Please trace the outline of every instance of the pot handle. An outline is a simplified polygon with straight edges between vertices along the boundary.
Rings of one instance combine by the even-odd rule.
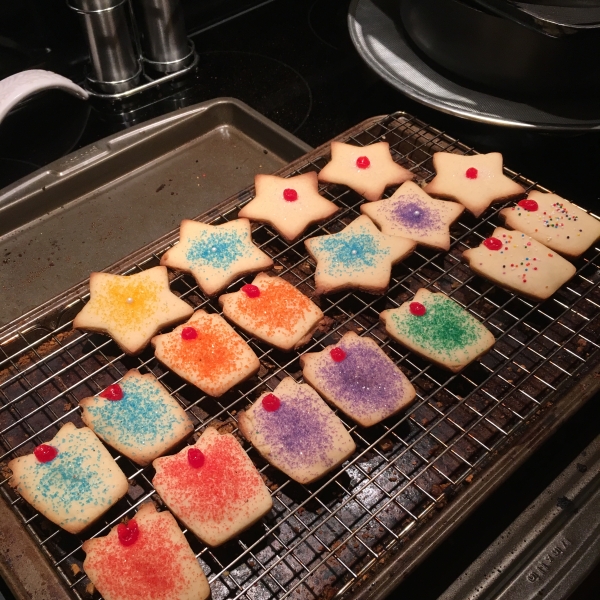
[[[20,72],[10,76],[0,81],[0,123],[13,107],[28,96],[39,91],[47,89],[62,89],[86,101],[89,96],[88,92],[65,77],[49,71],[38,69],[33,69]]]

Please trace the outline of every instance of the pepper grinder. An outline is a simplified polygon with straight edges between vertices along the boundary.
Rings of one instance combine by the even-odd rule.
[[[143,58],[144,62],[153,70],[165,74],[174,73],[187,67],[193,62],[195,55],[193,43],[187,39],[182,8],[179,0],[134,0],[136,16],[139,20]]]

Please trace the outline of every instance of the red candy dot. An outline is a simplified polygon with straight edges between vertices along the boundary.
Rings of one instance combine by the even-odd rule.
[[[367,169],[370,165],[370,161],[368,157],[366,156],[361,156],[357,158],[356,163],[357,167],[361,169]]]
[[[336,347],[336,348],[331,349],[330,354],[332,358],[335,362],[339,362],[343,361],[346,357],[346,353],[342,348]]]
[[[418,302],[411,302],[409,306],[410,313],[416,316],[423,316],[426,314],[427,310],[425,306],[422,303]]]
[[[205,460],[205,456],[202,451],[197,448],[190,448],[187,455],[188,463],[194,468],[201,468],[204,464]]]
[[[281,403],[278,397],[271,393],[268,393],[262,400],[262,404],[265,410],[269,412],[273,412],[279,409]]]
[[[42,463],[46,463],[51,461],[58,455],[58,451],[55,447],[45,444],[41,444],[34,449],[34,454],[38,461]]]
[[[298,194],[296,190],[291,188],[287,188],[283,190],[283,198],[287,201],[291,201],[289,202],[296,201],[298,198]]]
[[[538,204],[535,200],[531,199],[525,199],[518,202],[518,206],[525,210],[530,212],[534,212],[538,210],[539,209],[539,205]]]
[[[123,397],[123,390],[119,384],[112,384],[105,389],[101,394],[100,392],[100,397],[104,398],[111,401],[120,401]]]
[[[117,530],[118,536],[120,543],[124,546],[130,546],[135,543],[139,536],[139,530],[136,521],[132,518],[127,524],[119,523]]]
[[[503,246],[503,245],[502,241],[497,238],[493,237],[489,237],[491,238],[488,238],[483,241],[483,245],[487,248],[495,251],[500,250]]]
[[[182,339],[187,340],[192,340],[197,338],[198,334],[195,328],[191,327],[184,327],[181,332],[181,335]]]
[[[478,176],[478,171],[476,168],[472,167],[468,169],[467,170],[465,174],[467,178],[472,179],[476,179]]]
[[[260,296],[260,289],[256,286],[252,284],[245,284],[241,289],[241,291],[245,293],[249,298],[255,298]]]

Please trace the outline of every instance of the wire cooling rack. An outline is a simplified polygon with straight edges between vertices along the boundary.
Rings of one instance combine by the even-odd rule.
[[[357,451],[341,468],[314,485],[300,486],[266,463],[247,443],[239,438],[272,492],[274,507],[270,515],[237,538],[213,550],[202,545],[190,532],[184,532],[209,578],[214,599],[339,598],[361,585],[378,565],[390,560],[391,550],[409,538],[436,511],[444,510],[447,501],[460,502],[460,491],[490,463],[501,446],[514,443],[529,424],[583,368],[587,361],[595,361],[600,331],[600,249],[595,246],[576,262],[577,274],[550,299],[540,304],[513,295],[472,274],[460,258],[463,250],[477,245],[499,225],[499,203],[478,219],[465,215],[451,228],[452,246],[447,254],[421,248],[394,269],[388,294],[378,297],[359,292],[338,294],[318,300],[327,318],[303,351],[318,351],[350,330],[374,338],[411,380],[417,391],[417,400],[405,413],[369,429],[359,428],[340,414],[356,443]],[[160,364],[149,349],[136,358],[125,356],[107,336],[72,331],[72,318],[88,300],[87,287],[79,287],[11,328],[0,342],[0,442],[2,446],[2,493],[75,598],[99,597],[82,570],[82,539],[104,534],[124,517],[132,517],[141,503],[151,501],[165,508],[150,484],[154,472],[113,453],[130,482],[129,493],[81,538],[64,532],[36,512],[7,485],[6,462],[49,440],[67,420],[82,426],[77,401],[97,393],[133,368],[153,373],[188,412],[198,433],[209,425],[237,434],[236,413],[288,375],[300,380],[299,352],[283,353],[241,333],[262,361],[258,375],[217,399],[206,396]],[[388,338],[377,316],[382,310],[399,306],[423,286],[446,293],[486,324],[498,340],[491,351],[459,374],[451,374],[433,366]],[[464,154],[474,151],[403,112],[363,123],[338,139],[363,146],[382,140],[389,142],[395,160],[414,172],[419,182],[432,178],[432,152],[443,150]],[[342,208],[337,215],[290,245],[266,225],[255,226],[252,239],[275,260],[271,273],[285,278],[309,296],[313,293],[314,264],[305,251],[302,240],[315,234],[336,233],[360,214],[361,197],[343,186],[323,185],[320,192]],[[133,273],[158,265],[161,256],[178,238],[174,232],[122,262],[113,272]],[[217,300],[204,297],[190,275],[171,273],[171,288],[194,307],[221,313]],[[320,170],[328,160],[328,148],[322,147],[279,172],[285,176]],[[201,219],[216,224],[235,219],[239,208],[253,197],[250,188]],[[533,182],[506,171],[529,190]],[[251,280],[250,276],[231,284],[230,291]]]

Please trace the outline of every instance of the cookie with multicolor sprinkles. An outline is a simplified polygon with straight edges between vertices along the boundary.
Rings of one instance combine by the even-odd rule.
[[[503,159],[501,154],[497,152],[474,155],[463,155],[445,152],[438,152],[433,154],[433,164],[436,174],[433,180],[425,186],[424,190],[431,196],[457,201],[467,208],[475,217],[479,217],[493,202],[497,202],[521,195],[525,192],[524,187],[503,174]]]
[[[300,358],[304,380],[315,388],[323,397],[363,427],[369,427],[403,410],[412,403],[416,395],[414,387],[402,372],[372,338],[358,336],[355,332],[347,332],[337,344],[328,346],[320,352],[303,354]]]
[[[284,178],[272,175],[260,174],[255,176],[256,196],[238,212],[239,217],[246,217],[254,221],[264,222],[270,224],[274,228],[289,242],[294,241],[312,224],[325,220],[335,214],[339,209],[336,205],[319,194],[317,176],[316,172],[308,172],[294,177]]]
[[[82,410],[82,420],[106,443],[138,464],[144,466],[149,464],[156,458],[167,452],[193,432],[193,424],[185,411],[151,373],[142,375],[136,368],[126,373],[119,383],[113,384],[96,396],[83,399],[80,403]]]
[[[133,518],[112,528],[108,535],[84,541],[82,548],[86,555],[83,565],[84,571],[105,600],[204,600],[210,596],[210,588],[206,577],[195,555],[173,516],[167,511],[157,512],[152,502],[141,506]]]
[[[270,268],[273,264],[273,260],[253,244],[251,234],[251,227],[248,219],[239,219],[215,226],[191,220],[183,220],[180,227],[180,241],[161,257],[161,265],[191,273],[204,293],[209,296],[217,294],[238,277]]]
[[[361,212],[367,215],[381,230],[385,234],[413,240],[419,244],[441,250],[450,250],[450,226],[457,220],[464,210],[464,206],[457,203],[433,199],[416,184],[411,180],[401,185],[390,198],[371,203],[365,203],[360,206]]]
[[[197,310],[189,321],[169,333],[157,336],[151,340],[155,350],[156,358],[184,379],[199,388],[207,394],[216,397],[223,395],[226,391],[255,374],[260,366],[259,359],[250,347],[221,316]]]
[[[405,238],[383,234],[366,215],[361,215],[339,233],[310,238],[304,242],[309,253],[317,263],[315,273],[315,294],[326,294],[348,289],[358,289],[375,294],[381,294],[385,292],[389,284],[392,266],[407,257],[416,248],[416,242]]]
[[[205,543],[210,546],[217,546],[236,536],[268,513],[272,507],[271,496],[255,466],[237,440],[230,434],[219,434],[216,429],[209,427],[200,437],[195,445],[187,447],[175,455],[156,459],[153,463],[156,473],[152,483],[164,502],[180,521]]]
[[[323,317],[322,311],[306,296],[291,284],[280,277],[272,277],[260,272],[251,284],[244,285],[239,291],[223,295],[218,299],[223,308],[223,314],[246,332],[282,350],[290,350],[308,343]]]
[[[79,533],[112,507],[128,490],[128,480],[102,443],[88,427],[76,428],[73,423],[66,423],[49,442],[36,447],[33,453],[12,460],[7,464],[13,475],[8,483],[28,502],[49,520],[71,533]]]
[[[252,406],[238,415],[238,429],[268,462],[299,483],[308,484],[315,481],[340,465],[353,454],[356,448],[354,441],[340,420],[313,389],[305,384],[298,384],[290,377],[285,377],[273,391],[262,394]]]
[[[498,226],[489,238],[485,239],[478,247],[469,249],[462,253],[472,271],[499,285],[531,299],[539,301],[547,299],[576,274],[575,267],[557,253],[524,233],[516,230],[511,231]]]
[[[132,275],[123,276],[106,273],[92,273],[90,277],[90,300],[73,320],[73,328],[109,334],[126,354],[135,355],[141,352],[159,330],[189,318],[193,313],[193,308],[170,291],[167,268],[163,266],[157,266]]]
[[[530,192],[527,199],[519,201],[517,205],[501,210],[499,214],[504,217],[507,225],[528,235],[551,249],[556,251],[565,256],[575,258],[579,256],[600,238],[600,221],[577,206],[555,194],[543,193],[535,190]]]
[[[380,142],[361,147],[334,141],[331,144],[331,161],[318,173],[318,179],[323,182],[344,184],[356,191],[369,201],[374,201],[380,199],[386,187],[402,183],[415,177],[412,173],[394,161],[387,142]]]
[[[495,342],[494,337],[490,331],[466,310],[443,293],[433,293],[421,287],[417,292],[413,300],[403,303],[400,307],[383,311],[380,315],[380,319],[385,325],[387,333],[409,349],[430,361],[454,372],[458,372],[491,349]]]

